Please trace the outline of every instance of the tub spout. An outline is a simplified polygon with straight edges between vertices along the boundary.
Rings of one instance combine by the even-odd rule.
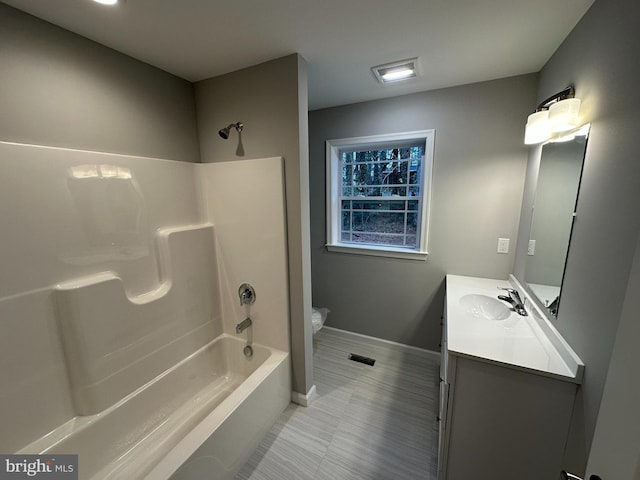
[[[236,332],[237,334],[241,334],[245,329],[252,325],[252,321],[248,316],[247,318],[238,324],[236,326]]]

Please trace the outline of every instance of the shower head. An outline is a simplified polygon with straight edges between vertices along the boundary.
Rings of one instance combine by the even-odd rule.
[[[239,122],[235,123],[233,123],[228,125],[227,127],[223,128],[218,132],[220,136],[224,139],[228,139],[231,128],[235,128],[239,133],[243,130],[243,123]]]

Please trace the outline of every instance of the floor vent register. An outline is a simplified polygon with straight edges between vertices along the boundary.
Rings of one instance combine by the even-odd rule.
[[[374,365],[376,360],[368,357],[363,356],[356,354],[350,353],[348,358],[350,360],[372,366]]]

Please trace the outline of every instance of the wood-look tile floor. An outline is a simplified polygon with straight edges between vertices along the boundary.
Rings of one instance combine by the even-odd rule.
[[[326,328],[314,335],[314,381],[318,395],[308,408],[291,403],[235,478],[241,480],[436,480],[437,450],[438,368],[437,357],[426,352],[389,345]],[[374,367],[348,360],[349,352],[377,359]]]

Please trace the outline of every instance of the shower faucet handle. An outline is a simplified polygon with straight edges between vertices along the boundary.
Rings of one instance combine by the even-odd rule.
[[[256,296],[254,288],[248,283],[243,283],[239,288],[238,293],[240,300],[240,306],[253,304],[255,302]]]

